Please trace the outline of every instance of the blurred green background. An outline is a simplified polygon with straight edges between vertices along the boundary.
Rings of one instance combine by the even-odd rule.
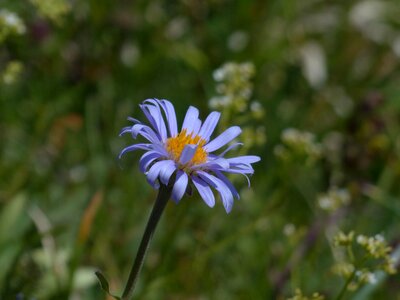
[[[118,161],[119,150],[134,142],[130,137],[117,137],[128,116],[145,120],[137,105],[147,98],[166,98],[174,103],[180,123],[189,104],[199,107],[203,119],[214,108],[223,112],[223,121],[219,130],[238,123],[243,129],[244,147],[235,153],[261,155],[262,161],[255,166],[251,189],[247,189],[246,180],[240,176],[231,178],[241,192],[241,200],[235,202],[232,212],[227,216],[220,202],[211,210],[197,195],[184,198],[179,205],[169,204],[158,228],[135,293],[138,299],[284,299],[293,295],[298,287],[307,296],[316,291],[334,300],[347,278],[335,272],[335,266],[346,260],[345,253],[334,246],[333,237],[339,230],[372,236],[382,234],[393,249],[393,260],[397,263],[400,241],[400,68],[400,7],[397,0],[332,1],[310,0],[238,1],[220,0],[198,1],[135,1],[1,0],[0,8],[0,299],[107,299],[93,273],[99,268],[109,280],[111,290],[117,294],[122,291],[156,194],[138,170],[139,153],[131,154]],[[378,281],[357,285],[344,296],[348,299],[400,299],[400,277],[377,273]]]

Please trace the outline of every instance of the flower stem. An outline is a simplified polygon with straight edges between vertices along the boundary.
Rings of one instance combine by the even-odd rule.
[[[351,282],[354,278],[358,269],[362,267],[367,259],[367,257],[365,256],[360,260],[359,264],[355,264],[354,266],[354,270],[353,271],[348,278],[345,283],[335,300],[341,300],[344,296],[347,290],[347,289]]]
[[[346,281],[340,292],[336,298],[336,300],[341,300],[344,296],[346,292],[349,285],[354,278],[356,273],[356,271],[357,269],[355,268]]]
[[[149,245],[159,220],[172,192],[172,188],[164,185],[160,185],[159,192],[155,203],[150,216],[138,250],[135,260],[129,275],[121,300],[127,300],[131,299],[137,279],[143,264],[145,256],[149,247]]]

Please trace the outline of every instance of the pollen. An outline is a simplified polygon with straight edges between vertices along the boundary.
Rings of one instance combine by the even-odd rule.
[[[194,155],[189,164],[194,165],[200,164],[206,162],[207,158],[207,153],[203,147],[205,145],[206,141],[199,136],[198,135],[188,134],[186,129],[183,129],[179,134],[166,140],[166,148],[169,153],[173,159],[177,162],[179,162],[180,157],[183,150],[185,146],[189,144],[198,146]]]

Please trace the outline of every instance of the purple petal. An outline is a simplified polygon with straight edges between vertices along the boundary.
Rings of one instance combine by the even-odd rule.
[[[155,98],[150,98],[143,101],[143,104],[144,102],[147,106],[148,104],[149,102],[150,104],[151,105],[157,107],[160,105],[159,102],[159,100]]]
[[[232,126],[226,130],[217,137],[203,147],[208,152],[212,152],[222,147],[231,141],[238,136],[241,132],[241,131],[240,127],[236,126]]]
[[[255,163],[259,161],[260,161],[260,157],[256,156],[239,156],[232,158],[228,158],[229,163],[240,164],[250,164]]]
[[[164,185],[168,185],[170,178],[172,175],[176,170],[176,166],[174,161],[169,160],[165,161],[167,162],[161,170],[159,174],[160,180]]]
[[[183,165],[189,162],[193,157],[198,147],[198,145],[195,145],[189,144],[185,146],[181,153],[179,161]]]
[[[244,144],[242,143],[235,143],[231,145],[225,149],[222,153],[217,156],[221,157],[224,157],[226,153],[230,151],[238,146],[242,146]]]
[[[167,166],[169,162],[168,160],[163,160],[165,161],[159,161],[152,165],[150,169],[146,174],[147,180],[153,187],[158,188],[158,183],[156,183],[156,181],[159,176],[161,170]]]
[[[251,173],[242,173],[244,172],[240,170],[228,169],[224,169],[226,170],[222,170],[227,173],[238,174],[242,175],[247,179],[248,187],[250,187],[250,180],[248,176],[245,174],[253,174]],[[214,171],[215,173],[215,170]]]
[[[120,137],[125,134],[129,132],[130,134],[131,132],[132,126],[126,126],[128,127],[124,127],[121,131],[119,135]]]
[[[153,143],[160,143],[160,140],[157,135],[149,126],[142,124],[136,124],[131,127],[131,133],[133,138],[136,139],[137,135],[139,134],[148,140]]]
[[[137,123],[142,123],[140,121],[134,118],[130,117],[127,118],[127,119],[132,122]]]
[[[213,207],[215,204],[215,198],[213,193],[211,189],[208,184],[201,179],[196,176],[195,175],[192,179],[193,182],[200,195],[204,201],[209,207]]]
[[[198,169],[210,169],[212,170],[214,168],[223,169],[221,170],[226,169],[230,167],[229,162],[224,158],[216,158],[205,163],[196,165],[191,168],[195,170]]]
[[[162,106],[166,115],[168,125],[170,134],[170,136],[175,136],[178,134],[178,130],[176,116],[175,110],[173,104],[167,100],[164,99],[160,101],[160,102]]]
[[[157,124],[153,117],[148,110],[148,108],[146,108],[150,105],[140,104],[139,106],[143,112],[150,123],[150,124],[159,136],[161,138]]]
[[[232,193],[235,198],[240,199],[240,196],[236,189],[228,178],[223,174],[219,171],[214,171],[218,178],[221,179],[230,190]]]
[[[237,171],[237,173],[248,174],[253,174],[254,172],[254,170],[251,166],[247,165],[234,165],[230,164],[230,167],[222,170],[222,169],[219,170],[226,172]]]
[[[230,167],[225,169],[219,168],[216,169],[226,172],[229,172],[234,173],[233,171],[237,171],[235,173],[248,174],[252,174],[254,173],[254,169],[249,165],[241,164],[243,165],[235,164],[230,164]]]
[[[145,153],[144,153],[140,159],[139,164],[139,168],[142,173],[144,173],[147,169],[150,164],[155,160],[161,157],[161,155],[159,152],[155,151],[149,151]]]
[[[131,127],[131,131],[130,129],[132,136],[132,137],[136,139],[136,138],[139,133],[143,128],[148,127],[147,125],[141,124],[136,124],[132,126]]]
[[[198,133],[201,127],[202,123],[200,119],[199,119],[195,120],[195,121],[193,125],[192,131],[190,131],[194,134],[192,135],[198,135]]]
[[[121,151],[118,158],[120,159],[125,153],[141,149],[142,150],[151,150],[152,148],[152,144],[134,144],[136,145],[132,145],[125,148]]]
[[[141,135],[150,141],[159,143],[160,140],[156,133],[148,126],[133,118],[129,117],[128,119],[136,124],[133,124],[135,125],[124,127],[120,132],[119,136],[121,136],[129,132],[135,140],[138,134],[140,134]]]
[[[175,183],[172,192],[172,197],[173,199],[176,203],[179,202],[185,193],[188,183],[188,177],[186,173],[180,170],[178,170]]]
[[[167,139],[167,132],[164,120],[159,106],[147,105],[147,108],[156,123],[158,131],[161,137],[161,140],[164,141]]]
[[[190,106],[186,113],[182,127],[182,131],[183,129],[187,129],[187,133],[189,134],[193,132],[196,127],[196,124],[198,124],[198,117],[199,113],[198,109],[192,106]]]
[[[206,119],[203,124],[198,134],[200,136],[205,140],[208,141],[214,130],[219,120],[221,114],[218,112],[211,112]]]
[[[226,211],[228,213],[231,211],[233,203],[233,196],[230,190],[225,184],[223,181],[216,177],[206,172],[202,171],[198,171],[197,174],[207,183],[215,188],[219,193]]]
[[[152,144],[152,150],[156,151],[163,155],[163,156],[168,157],[169,155],[169,154],[165,148],[165,146],[160,144]]]
[[[150,103],[159,110],[160,110],[160,106],[162,108],[165,114],[167,121],[167,123],[170,133],[171,136],[174,136],[178,134],[176,116],[176,115],[173,104],[167,100],[163,99],[164,100],[152,99],[148,99],[143,102],[148,103]]]

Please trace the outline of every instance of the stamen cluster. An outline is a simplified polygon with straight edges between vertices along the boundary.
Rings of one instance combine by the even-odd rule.
[[[186,145],[196,145],[198,146],[191,160],[186,164],[192,165],[196,165],[204,163],[207,161],[207,153],[203,147],[205,145],[206,141],[199,136],[192,133],[187,135],[187,130],[183,129],[177,136],[167,139],[166,144],[166,148],[169,153],[171,157],[175,162],[179,162],[182,152]]]

